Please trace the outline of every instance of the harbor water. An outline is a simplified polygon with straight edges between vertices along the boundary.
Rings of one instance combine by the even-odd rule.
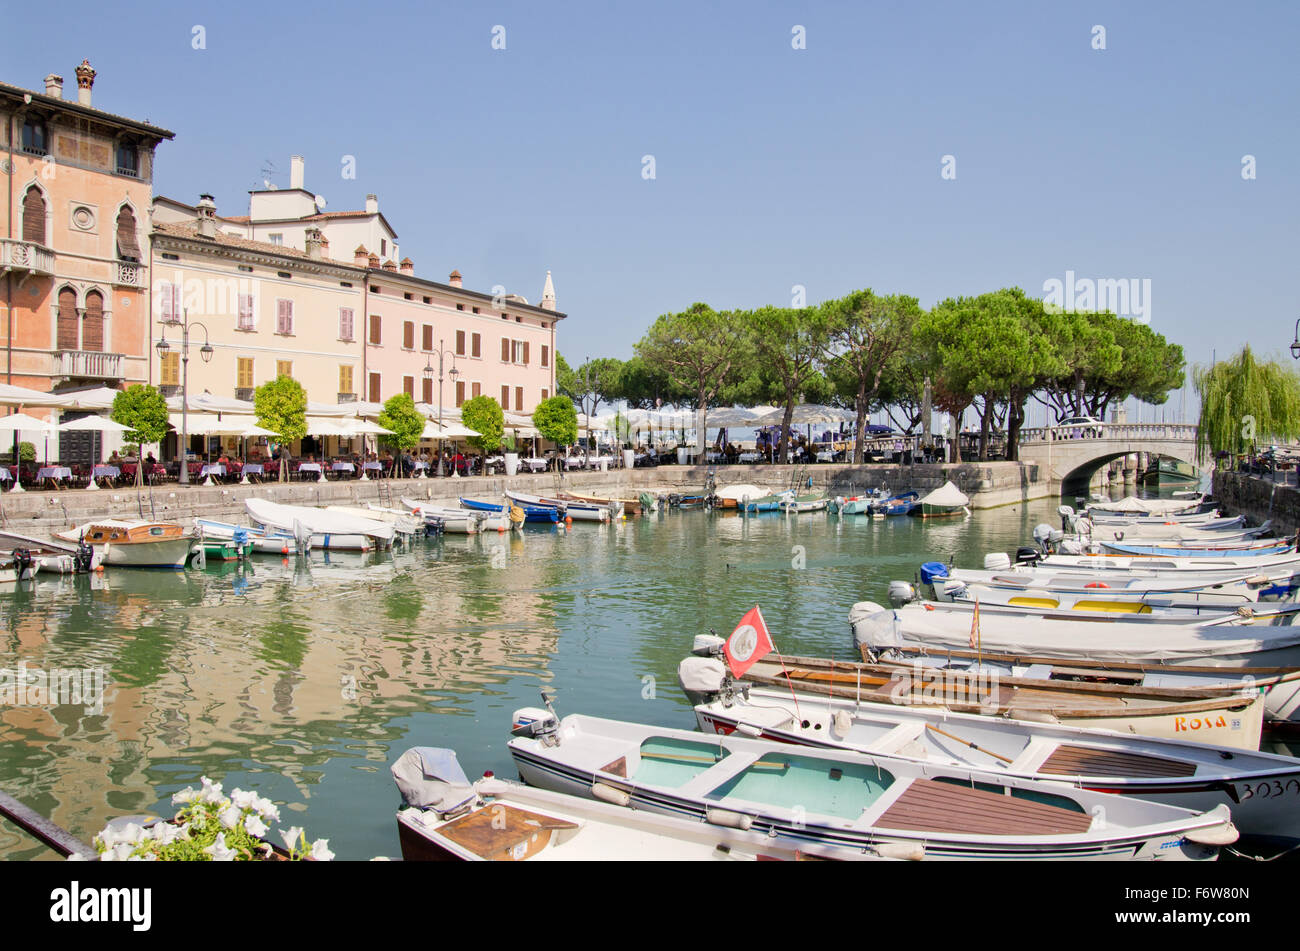
[[[506,749],[512,710],[540,704],[539,687],[555,689],[557,709],[692,729],[695,721],[676,681],[676,667],[698,633],[728,634],[746,611],[759,604],[782,653],[851,658],[847,611],[858,600],[886,603],[890,580],[914,580],[920,562],[937,559],[977,567],[989,551],[1016,552],[1039,522],[1059,526],[1058,500],[1044,500],[948,519],[766,514],[754,516],[679,509],[609,525],[529,526],[521,533],[420,540],[390,553],[265,557],[180,573],[114,570],[92,577],[46,578],[0,595],[0,669],[103,669],[102,713],[80,705],[0,706],[0,788],[88,841],[113,816],[172,813],[171,794],[206,777],[267,796],[281,805],[282,827],[302,826],[310,838],[327,838],[339,859],[399,855],[393,814],[401,802],[388,770],[403,750],[418,745],[453,747],[468,774],[516,775]],[[54,858],[47,850],[0,822],[0,859]]]

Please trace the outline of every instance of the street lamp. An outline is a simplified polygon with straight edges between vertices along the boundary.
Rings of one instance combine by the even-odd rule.
[[[1294,359],[1300,360],[1300,319],[1297,319],[1295,340],[1293,342],[1290,346],[1290,352]]]
[[[434,352],[439,356],[438,374],[437,378],[439,386],[438,421],[440,431],[442,426],[443,402],[442,404],[444,374],[443,370],[444,362],[444,356],[447,352],[444,339],[439,339],[439,348],[430,352],[423,373],[425,379],[432,379],[434,371],[431,362],[431,357]],[[445,475],[444,446],[443,438],[440,433],[439,440],[439,462],[437,474],[440,478]],[[454,383],[459,372],[455,364],[455,354],[451,353],[452,364],[448,372]]]
[[[188,321],[188,311],[186,307],[183,312],[181,350],[182,372],[182,426],[180,448],[179,484],[189,486],[187,458],[188,434],[188,387],[189,333],[191,326],[202,328],[204,333],[205,341],[199,352],[204,363],[210,362],[214,353],[214,348],[210,345],[207,326],[197,321],[192,324]],[[162,330],[163,335],[155,346],[161,361],[170,352],[171,346],[165,338],[165,325]]]

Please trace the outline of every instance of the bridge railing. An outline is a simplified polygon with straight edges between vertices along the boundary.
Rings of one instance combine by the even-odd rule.
[[[1021,444],[1069,440],[1117,440],[1140,441],[1196,440],[1197,424],[1187,423],[1092,423],[1077,425],[1025,428],[1020,431]]]

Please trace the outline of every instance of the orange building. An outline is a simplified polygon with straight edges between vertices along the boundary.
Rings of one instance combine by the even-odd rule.
[[[95,70],[85,61],[76,69],[77,99],[64,98],[62,76],[47,75],[44,94],[0,82],[0,117],[4,127],[0,170],[4,173],[6,213],[5,234],[0,240],[0,314],[5,382],[46,392],[100,384],[116,388],[148,380],[150,356],[150,303],[147,247],[155,149],[162,140],[174,138],[170,131],[92,107]]]

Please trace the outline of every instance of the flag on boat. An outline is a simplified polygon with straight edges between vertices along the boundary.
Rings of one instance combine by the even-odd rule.
[[[972,626],[970,636],[969,645],[971,649],[976,649],[979,641],[979,605],[978,596],[976,596],[974,609],[972,617]]]
[[[747,613],[729,637],[724,647],[724,652],[733,675],[738,678],[743,676],[752,664],[775,649],[759,607],[757,606]]]

